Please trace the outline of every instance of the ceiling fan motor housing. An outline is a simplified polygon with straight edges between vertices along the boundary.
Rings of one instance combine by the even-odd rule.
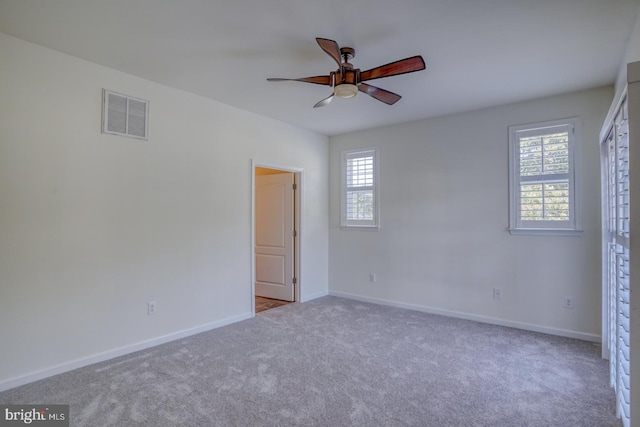
[[[349,48],[342,48],[345,61],[338,70],[330,73],[330,80],[334,89],[334,95],[340,98],[351,98],[357,95],[358,91],[357,85],[360,83],[360,69],[354,69],[352,65],[348,61],[353,55],[353,49]],[[350,49],[350,52],[344,52],[345,49]]]

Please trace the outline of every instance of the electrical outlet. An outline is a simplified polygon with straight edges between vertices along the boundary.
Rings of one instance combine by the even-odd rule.
[[[157,302],[155,301],[152,301],[148,302],[148,314],[151,315],[156,313],[157,311]]]
[[[571,309],[575,308],[574,307],[574,299],[571,297],[565,297],[564,300],[564,308]]]
[[[369,275],[369,279],[370,283],[375,283],[376,281],[376,274],[374,273],[370,273]]]
[[[502,299],[501,298],[501,290],[498,288],[493,288],[493,299],[498,300]]]

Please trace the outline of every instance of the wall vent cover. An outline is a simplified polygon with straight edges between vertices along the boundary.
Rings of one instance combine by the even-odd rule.
[[[148,140],[148,101],[117,93],[103,89],[103,108],[102,131],[104,133],[126,136],[139,139]]]

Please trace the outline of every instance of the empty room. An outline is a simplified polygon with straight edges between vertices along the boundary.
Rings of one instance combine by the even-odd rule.
[[[0,0],[0,425],[149,426],[640,426],[640,291],[640,247],[632,234],[640,223],[640,49],[640,2],[636,0],[454,0],[344,1]]]

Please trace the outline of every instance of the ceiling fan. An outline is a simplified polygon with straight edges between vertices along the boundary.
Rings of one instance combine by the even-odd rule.
[[[420,55],[400,60],[365,71],[356,68],[348,61],[355,57],[355,50],[350,47],[339,47],[336,41],[323,38],[315,38],[318,44],[338,65],[338,69],[324,76],[317,76],[291,79],[285,78],[268,78],[267,81],[296,81],[329,86],[333,88],[333,93],[315,104],[314,108],[328,105],[334,97],[345,98],[352,98],[360,91],[388,105],[393,105],[402,97],[392,92],[364,83],[366,81],[424,70],[426,65]]]

